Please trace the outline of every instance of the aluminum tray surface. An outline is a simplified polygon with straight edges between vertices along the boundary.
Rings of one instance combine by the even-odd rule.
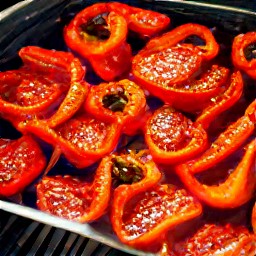
[[[67,50],[62,35],[63,28],[79,10],[99,1],[68,0],[57,0],[53,1],[43,0],[26,0],[0,13],[0,70],[3,71],[16,68],[21,64],[16,52],[23,46],[36,45],[47,48],[53,48],[57,50]],[[211,28],[218,28],[222,33],[226,33],[231,36],[243,32],[255,30],[256,26],[256,12],[249,10],[231,7],[206,4],[200,4],[195,2],[169,1],[130,1],[122,1],[122,2],[139,7],[147,9],[152,9],[159,12],[167,14],[171,17],[173,26],[189,22],[193,22],[203,24]],[[0,209],[46,224],[82,235],[82,236],[93,239],[99,242],[129,253],[136,255],[152,255],[152,254],[139,251],[131,248],[120,243],[113,234],[109,225],[101,222],[95,222],[91,224],[84,224],[76,223],[47,214],[36,209],[35,187],[33,186],[36,182],[27,187],[22,194],[22,204],[17,203],[17,198],[2,198],[0,201]],[[0,137],[11,138],[15,138],[20,135],[5,120],[0,120]],[[61,164],[66,165],[64,159]]]

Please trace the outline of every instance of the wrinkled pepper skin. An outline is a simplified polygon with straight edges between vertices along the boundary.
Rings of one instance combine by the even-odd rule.
[[[191,120],[186,117],[180,112],[168,106],[163,106],[155,111],[152,115],[148,120],[146,126],[144,135],[145,137],[145,141],[153,158],[157,163],[168,164],[177,164],[185,161],[194,157],[205,150],[208,144],[208,138],[207,134],[204,129],[200,125],[194,124]]]
[[[130,46],[126,41],[128,30],[126,18],[114,11],[105,3],[98,3],[84,9],[77,14],[64,30],[64,39],[68,47],[89,61],[97,75],[106,81],[110,81],[122,76],[124,74],[130,69],[130,64],[132,55]],[[100,21],[100,24],[97,24],[97,17]]]
[[[138,248],[149,249],[154,244],[161,243],[164,238],[167,231],[172,228],[180,224],[200,216],[202,209],[201,204],[194,198],[187,193],[186,190],[177,188],[172,185],[159,185],[149,189],[148,186],[143,186],[143,179],[142,184],[138,183],[130,185],[120,185],[114,192],[114,197],[112,207],[111,220],[113,228],[119,239],[126,244]]]
[[[116,146],[120,137],[121,129],[120,124],[103,122],[85,114],[81,114],[70,119],[62,125],[60,125],[54,129],[50,128],[45,121],[37,120],[32,120],[19,123],[19,130],[24,133],[31,133],[37,136],[54,147],[60,149],[55,152],[59,152],[63,153],[67,160],[77,168],[85,168],[97,162],[104,156],[112,152]]]
[[[1,139],[0,140],[0,197],[6,197],[14,195],[20,192],[26,188],[30,184],[41,174],[46,166],[46,158],[38,143],[30,136],[23,136],[17,140]]]
[[[254,51],[255,51],[256,37],[256,32],[252,31],[244,34],[240,34],[235,37],[233,41],[232,48],[232,57],[233,65],[237,68],[244,71],[244,72],[248,74],[251,78],[256,79],[256,59]],[[247,53],[245,52],[248,51]]]
[[[143,90],[136,84],[128,79],[124,79],[116,82],[102,83],[97,86],[92,86],[85,101],[84,105],[85,111],[100,119],[101,120],[105,121],[118,123],[124,127],[123,130],[125,134],[131,134],[131,131],[136,124],[144,116],[146,108],[146,97]]]
[[[106,167],[111,164],[107,161],[102,160],[96,171],[92,182],[86,182],[78,178],[67,176],[59,176],[49,177],[45,176],[39,183],[37,186],[37,205],[39,209],[54,215],[83,223],[90,222],[96,220],[106,213],[109,204],[112,180],[111,169]]]

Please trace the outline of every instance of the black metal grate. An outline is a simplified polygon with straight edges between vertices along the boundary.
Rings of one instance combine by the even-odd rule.
[[[109,247],[95,241],[65,230],[56,228],[46,225],[0,210],[0,256],[22,256],[26,255],[31,256],[84,256],[129,256],[131,255]]]

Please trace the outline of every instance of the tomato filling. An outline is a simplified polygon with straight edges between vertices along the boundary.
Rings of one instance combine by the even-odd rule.
[[[52,214],[57,216],[64,217],[70,219],[74,219],[84,215],[88,209],[92,201],[92,197],[86,193],[85,196],[85,187],[86,185],[82,183],[78,180],[69,176],[64,177],[50,178],[44,178],[38,186],[38,190],[45,196],[43,201],[47,206],[47,210]]]
[[[198,208],[193,197],[188,195],[186,191],[182,189],[175,189],[171,188],[166,190],[164,187],[160,187],[160,188],[146,192],[140,195],[139,194],[135,203],[133,202],[127,205],[124,210],[123,221],[123,230],[125,230],[126,234],[133,239],[144,234],[148,232],[154,228],[162,222],[170,218],[181,215],[185,215],[187,212],[191,212]]]
[[[213,65],[212,68],[203,73],[201,77],[190,82],[190,81],[184,83],[183,85],[175,84],[171,87],[174,88],[181,89],[185,91],[202,92],[214,89],[219,87],[223,85],[227,80],[228,69],[223,67],[220,67],[216,65]]]
[[[245,228],[239,227],[234,228],[229,225],[223,226],[213,225],[207,224],[200,229],[193,237],[187,240],[184,244],[180,243],[174,244],[173,248],[176,256],[200,255],[248,255],[248,251],[253,251],[253,247],[255,250],[255,241],[254,239]],[[245,243],[244,247],[242,245]]]
[[[41,76],[29,74],[21,73],[14,73],[10,76],[13,76],[12,81],[9,81],[10,78],[3,79],[1,86],[1,98],[6,101],[17,104],[21,106],[32,106],[46,101],[48,105],[58,98],[62,92],[68,88],[64,84],[60,84],[48,81],[48,80]]]
[[[151,137],[154,143],[159,148],[166,151],[176,151],[184,147],[188,144],[191,139],[191,132],[193,122],[188,119],[181,113],[174,110],[170,108],[165,108],[164,110],[158,113],[151,119],[150,124],[150,131]]]
[[[17,141],[15,141],[5,140],[1,139],[0,165],[0,183],[2,182],[6,184],[7,182],[11,182],[15,179],[22,176],[26,171],[28,172],[30,167],[38,156],[36,151],[32,149],[28,143],[24,141],[21,143]]]
[[[201,56],[193,48],[178,46],[176,47],[168,48],[158,51],[154,52],[149,55],[139,59],[138,63],[136,63],[136,71],[145,79],[150,82],[153,82],[162,86],[167,87],[177,82],[182,82],[184,81],[193,75],[195,75],[201,64]]]
[[[71,120],[66,123],[63,127],[59,128],[57,132],[64,138],[70,142],[74,145],[79,148],[83,148],[89,150],[95,151],[98,149],[104,148],[104,142],[108,139],[109,133],[111,129],[111,126],[103,122],[93,119],[88,118],[84,118],[81,120]]]

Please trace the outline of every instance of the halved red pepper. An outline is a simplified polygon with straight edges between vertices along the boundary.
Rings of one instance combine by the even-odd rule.
[[[242,159],[237,166],[233,171],[224,182],[218,185],[212,185],[212,186],[201,183],[197,179],[190,170],[189,164],[180,165],[176,167],[176,171],[184,185],[198,198],[207,204],[213,207],[220,208],[234,208],[240,206],[249,201],[252,197],[255,191],[256,185],[256,181],[255,170],[253,170],[255,166],[255,160],[256,140],[252,140],[247,147],[246,151]]]
[[[247,74],[254,79],[256,79],[256,56],[255,52],[256,46],[256,32],[252,31],[244,34],[240,34],[235,37],[233,41],[232,48],[232,57],[233,65],[239,69],[243,70]]]
[[[43,171],[46,166],[46,158],[43,153],[38,143],[30,136],[24,136],[16,140],[0,139],[0,197],[6,196],[5,197],[14,195],[22,191],[27,186],[35,180]]]
[[[29,119],[34,117],[48,119],[48,126],[54,127],[70,118],[79,109],[83,102],[88,91],[88,85],[82,81],[85,71],[80,62],[70,53],[45,49],[34,46],[30,46],[20,49],[19,54],[25,64],[18,70],[1,72],[1,84],[0,93],[1,91],[0,108],[3,118],[12,119],[16,122],[18,117],[19,121]],[[54,110],[57,106],[57,111]]]
[[[199,24],[191,23],[188,23],[181,25],[162,35],[154,38],[149,41],[143,49],[142,52],[149,51],[154,51],[157,49],[160,51],[174,46],[180,43],[182,44],[182,41],[191,36],[196,36],[203,40],[206,44],[197,46],[196,47],[200,52],[200,54],[204,60],[210,60],[214,58],[218,54],[219,50],[219,46],[214,37],[211,31],[208,27]]]
[[[211,103],[205,108],[203,110],[198,117],[197,116],[196,122],[201,124],[205,130],[206,129],[207,129],[213,120],[221,113],[228,109],[236,103],[240,98],[243,92],[243,79],[241,74],[240,71],[236,71],[231,75],[231,79],[230,84],[226,91],[222,93],[211,99]]]
[[[97,86],[92,86],[86,99],[84,105],[86,112],[90,113],[97,118],[111,122],[115,122],[121,124],[124,128],[124,132],[130,134],[134,127],[133,123],[138,122],[139,119],[143,117],[146,107],[146,97],[143,90],[136,84],[128,79],[124,79],[117,82],[102,83]]]
[[[68,161],[78,168],[84,168],[96,162],[115,149],[119,139],[121,131],[120,125],[116,123],[110,123],[104,122],[84,114],[79,115],[70,119],[63,124],[58,126],[54,129],[50,128],[45,120],[36,120],[36,119],[19,123],[18,129],[24,133],[32,133],[36,135],[59,150],[55,150],[55,154],[62,152]]]
[[[111,214],[111,220],[113,228],[119,239],[124,243],[137,248],[142,248],[145,250],[149,250],[152,246],[162,242],[168,230],[180,224],[197,217],[201,214],[202,210],[201,204],[193,197],[189,195],[184,189],[180,189],[172,185],[160,185],[152,187],[144,186],[144,181],[143,181],[130,185],[122,185],[115,189]]]
[[[111,2],[107,4],[110,6],[113,11],[120,12],[126,19],[128,24],[128,28],[133,31],[139,34],[143,38],[147,37],[152,37],[162,32],[169,26],[170,22],[170,18],[166,15],[150,10],[148,10],[132,6],[127,5],[127,4],[116,2]]]
[[[248,106],[246,110],[245,115],[240,118],[235,122],[228,126],[224,132],[219,135],[219,136],[203,154],[199,157],[188,162],[184,164],[184,167],[189,169],[189,172],[194,173],[198,173],[206,170],[212,167],[229,156],[234,152],[241,147],[244,142],[253,134],[255,127],[255,118],[251,115],[255,115],[256,103],[256,99]]]
[[[128,31],[126,19],[119,13],[113,11],[107,3],[98,3],[84,9],[78,13],[70,23],[65,27],[64,36],[65,41],[68,47],[79,54],[90,62],[96,74],[106,81],[111,81],[121,76],[130,69],[131,59],[131,49],[129,45],[126,41],[127,33]]]
[[[93,181],[85,181],[78,177],[64,176],[44,177],[37,186],[37,205],[40,210],[48,212],[51,214],[84,223],[93,221],[99,218],[106,213],[109,204],[112,181],[112,172],[110,167],[112,163],[105,158],[103,158],[93,177]]]
[[[204,224],[195,234],[184,241],[169,246],[169,253],[161,254],[161,256],[165,255],[174,256],[195,255],[199,256],[214,255],[230,256],[243,255],[254,256],[256,248],[256,239],[255,235],[251,234],[245,227],[241,226],[233,226],[229,224],[223,226],[215,224]]]
[[[187,112],[195,112],[203,109],[210,103],[212,98],[218,95],[224,91],[229,77],[229,71],[227,68],[214,65],[209,69],[207,71],[200,74],[198,72],[201,66],[201,56],[189,47],[182,45],[159,51],[152,52],[145,51],[144,53],[136,55],[133,61],[132,71],[136,82],[141,85],[152,94],[158,97],[166,103],[171,105],[177,109]]]
[[[159,163],[168,164],[176,164],[187,160],[192,158],[198,154],[204,151],[208,143],[207,134],[203,128],[199,125],[195,124],[189,119],[184,116],[181,112],[177,111],[172,108],[168,106],[163,106],[155,111],[153,115],[149,118],[146,125],[145,134],[145,140],[147,145],[154,160]]]

